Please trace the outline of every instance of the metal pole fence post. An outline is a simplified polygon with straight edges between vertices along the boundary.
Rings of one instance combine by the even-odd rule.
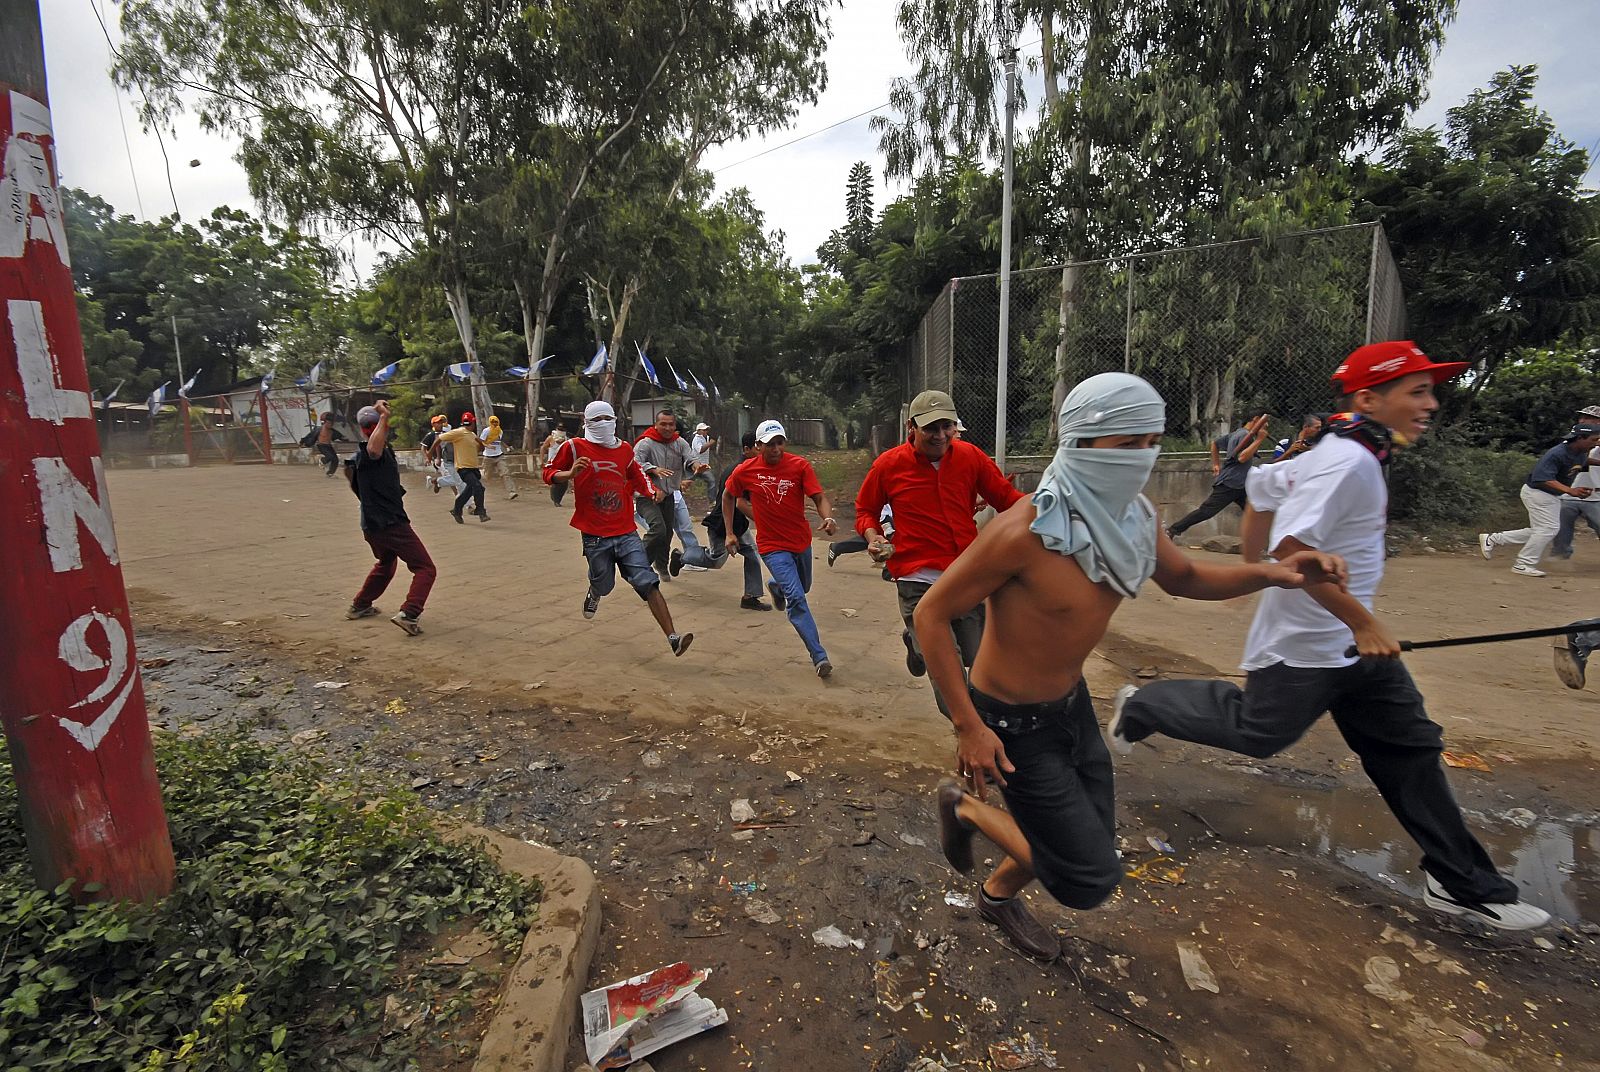
[[[1126,303],[1125,327],[1124,364],[1123,372],[1127,373],[1131,372],[1131,355],[1134,297],[1134,277],[1138,260],[1130,258],[1127,271],[1128,277]]]
[[[1012,229],[1014,108],[1016,80],[1017,52],[1013,40],[1008,36],[1004,62],[1006,75],[1005,118],[1005,137],[1003,159],[1001,254],[999,285],[998,349],[997,360],[995,439],[994,459],[997,466],[1004,470],[1006,455],[1008,393],[1010,309],[1010,276]]]
[[[7,550],[0,576],[0,716],[13,764],[23,827],[35,880],[46,889],[71,881],[73,897],[151,900],[171,891],[175,865],[155,767],[133,632],[108,501],[63,227],[38,0],[0,0],[0,198],[11,217],[0,233],[0,292],[6,323],[0,326],[0,424],[11,431],[0,439],[0,545]]]
[[[1376,285],[1379,271],[1381,224],[1373,224],[1370,232],[1369,245],[1370,249],[1369,264],[1369,273],[1367,289],[1367,312],[1364,342],[1369,344],[1373,341]]]

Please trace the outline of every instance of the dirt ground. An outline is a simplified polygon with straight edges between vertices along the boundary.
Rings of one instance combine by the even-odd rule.
[[[176,659],[147,675],[153,719],[206,726],[238,721],[415,789],[429,803],[586,858],[602,876],[607,923],[593,984],[683,958],[716,970],[705,992],[729,1012],[729,1026],[651,1058],[657,1069],[904,1069],[921,1056],[955,1067],[1023,1068],[1043,1059],[1090,1068],[1600,1068],[1590,1023],[1600,977],[1600,834],[1595,833],[1600,691],[1570,692],[1550,672],[1548,641],[1418,653],[1409,662],[1454,750],[1478,752],[1492,772],[1451,771],[1459,797],[1499,863],[1563,921],[1539,936],[1486,935],[1421,908],[1415,854],[1330,726],[1267,762],[1173,744],[1140,748],[1119,769],[1119,831],[1132,877],[1102,910],[1075,914],[1036,897],[1034,908],[1066,938],[1066,958],[1044,967],[1013,953],[961,903],[976,890],[940,859],[928,800],[949,759],[948,733],[922,682],[906,675],[892,593],[861,555],[818,566],[812,601],[837,674],[820,683],[783,616],[739,611],[737,570],[683,575],[665,590],[681,626],[698,634],[690,654],[675,660],[631,593],[608,598],[593,623],[579,617],[584,567],[568,514],[531,486],[515,503],[491,497],[492,522],[457,526],[413,477],[407,506],[442,571],[419,638],[407,638],[382,618],[349,624],[341,615],[369,562],[347,486],[303,467],[110,473],[123,561],[145,656]],[[1600,548],[1588,543],[1541,582],[1511,576],[1507,563],[1444,555],[1393,559],[1380,607],[1410,639],[1565,622],[1593,614]],[[1251,603],[1183,604],[1152,590],[1124,608],[1087,673],[1098,702],[1128,679],[1232,672]],[[1186,986],[1177,944],[1193,943],[1214,973],[1218,993]],[[829,950],[811,936],[830,924],[863,946]],[[747,799],[764,829],[737,831],[729,809]]]

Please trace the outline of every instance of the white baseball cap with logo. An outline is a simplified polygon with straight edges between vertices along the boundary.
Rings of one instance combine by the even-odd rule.
[[[756,430],[756,442],[764,444],[777,437],[786,437],[786,433],[782,424],[776,420],[767,420],[760,423]]]

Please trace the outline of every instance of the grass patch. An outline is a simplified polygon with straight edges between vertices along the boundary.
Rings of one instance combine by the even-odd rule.
[[[321,765],[236,736],[183,739],[159,735],[156,752],[178,866],[176,891],[158,905],[74,904],[63,889],[39,890],[29,874],[10,760],[0,760],[0,1068],[86,1070],[230,1069],[276,1072],[305,1069],[386,1070],[414,1067],[415,1038],[385,1024],[384,1005],[398,966],[443,927],[471,922],[513,950],[536,912],[538,888],[503,872],[479,849],[442,841],[431,814],[405,794],[374,792],[331,777]],[[471,987],[474,973],[462,972],[457,986]]]

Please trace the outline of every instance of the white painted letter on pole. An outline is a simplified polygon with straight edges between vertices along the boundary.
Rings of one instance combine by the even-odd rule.
[[[29,416],[61,425],[69,418],[92,419],[91,399],[87,392],[62,389],[59,366],[49,344],[40,303],[27,300],[8,300],[7,313]]]
[[[92,459],[95,486],[93,490],[83,486],[61,458],[35,458],[34,463],[46,539],[53,571],[60,573],[82,568],[82,558],[79,542],[79,521],[94,537],[111,564],[119,562],[112,519],[105,484],[102,459]]]

